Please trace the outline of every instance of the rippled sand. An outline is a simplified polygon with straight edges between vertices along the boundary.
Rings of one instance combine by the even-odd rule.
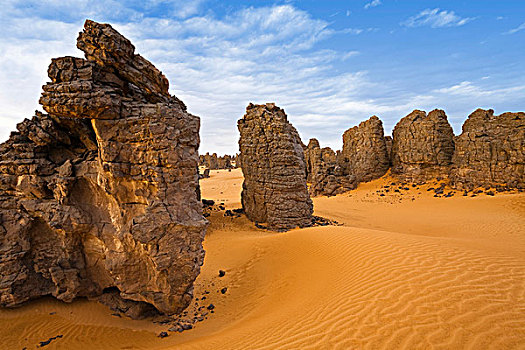
[[[215,305],[215,313],[192,330],[160,339],[157,333],[167,330],[166,326],[111,316],[112,312],[98,303],[82,300],[69,304],[43,299],[14,310],[0,310],[0,344],[2,349],[34,349],[39,342],[61,334],[46,349],[369,349],[427,349],[431,348],[462,349],[525,349],[525,194],[502,194],[494,196],[463,197],[460,192],[450,198],[435,198],[426,190],[430,185],[381,196],[375,191],[392,180],[385,178],[360,186],[358,190],[335,197],[314,199],[315,214],[339,221],[343,226],[318,227],[275,233],[255,229],[245,218],[226,218],[219,212],[212,214],[210,229],[205,241],[206,260],[195,287],[196,298],[208,290],[207,301]],[[211,178],[201,181],[203,197],[225,203],[226,208],[240,208],[241,171],[212,171]],[[218,278],[218,269],[227,271],[224,277]],[[226,286],[226,294],[218,292]]]

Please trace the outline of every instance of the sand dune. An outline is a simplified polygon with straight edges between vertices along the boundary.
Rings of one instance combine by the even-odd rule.
[[[195,297],[200,298],[208,291],[206,302],[215,304],[215,312],[191,330],[162,339],[155,336],[166,326],[112,316],[108,309],[94,302],[83,300],[69,305],[49,299],[33,302],[19,309],[0,311],[0,343],[4,349],[34,349],[39,342],[60,334],[62,338],[54,340],[45,348],[52,349],[393,349],[401,348],[418,349],[440,348],[456,349],[525,349],[525,225],[525,194],[505,194],[494,196],[435,198],[423,187],[381,197],[376,192],[389,179],[381,179],[361,186],[358,190],[332,198],[318,198],[314,200],[316,214],[339,221],[343,226],[318,227],[275,233],[255,229],[245,218],[232,219],[217,212],[210,217],[212,224],[205,240],[206,260],[195,287]],[[239,208],[242,175],[239,171],[211,171],[211,178],[201,181],[203,197],[224,202],[227,208]],[[218,269],[226,270],[226,276],[218,278]],[[225,295],[218,291],[226,286]]]

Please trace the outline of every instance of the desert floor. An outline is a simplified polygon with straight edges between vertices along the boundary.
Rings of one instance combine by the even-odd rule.
[[[244,218],[224,217],[224,211],[214,211],[210,217],[211,224],[205,241],[206,256],[204,266],[195,286],[195,296],[215,305],[214,313],[191,330],[162,339],[156,336],[169,327],[146,320],[136,321],[112,315],[112,311],[95,302],[81,300],[68,304],[45,298],[12,310],[0,310],[0,349],[35,349],[39,342],[61,334],[45,349],[389,349],[405,348],[414,349],[525,349],[525,194],[498,194],[493,197],[482,194],[465,197],[459,191],[451,198],[436,198],[427,190],[432,184],[380,195],[377,191],[393,180],[386,177],[360,186],[357,190],[335,197],[314,199],[315,214],[338,221],[341,225],[292,230],[286,233],[275,233],[257,229]],[[239,208],[242,177],[241,171],[211,171],[211,178],[201,180],[203,198],[224,202],[225,209]],[[224,277],[218,278],[218,269],[227,271]],[[226,286],[226,293],[219,292]]]

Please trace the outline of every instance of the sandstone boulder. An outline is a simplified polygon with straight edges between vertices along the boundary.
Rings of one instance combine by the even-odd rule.
[[[283,230],[299,227],[311,226],[312,222],[313,205],[308,193],[306,181],[306,164],[301,140],[296,130],[288,121],[285,112],[274,104],[269,103],[265,105],[248,105],[245,116],[237,122],[240,133],[239,145],[244,177],[242,196],[242,205],[248,218],[257,223],[265,223],[270,229]]]
[[[415,110],[398,122],[393,131],[392,158],[392,174],[409,181],[418,182],[428,180],[435,177],[441,177],[449,175],[454,149],[454,134],[444,111],[436,109],[427,114],[423,111]]]
[[[525,113],[505,113],[495,117],[493,110],[478,109],[470,115],[463,125],[461,134],[456,138],[455,151],[452,161],[453,165],[451,180],[455,188],[471,190],[477,187],[491,187],[502,186],[513,188],[525,189]]]
[[[150,62],[134,52],[134,46],[109,25],[87,20],[76,44],[85,54],[86,59],[67,57],[53,59],[48,71],[51,82],[44,86],[40,102],[48,114],[37,113],[32,119],[23,121],[0,148],[0,306],[11,307],[44,295],[51,295],[68,303],[77,297],[99,298],[110,306],[128,311],[131,316],[138,317],[155,310],[167,314],[180,313],[192,299],[193,282],[199,273],[204,257],[202,243],[207,225],[198,196],[198,174],[199,118],[187,113],[184,103],[168,93],[168,80]]]

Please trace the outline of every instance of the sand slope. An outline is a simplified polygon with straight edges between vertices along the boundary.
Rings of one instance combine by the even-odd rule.
[[[423,188],[379,197],[376,190],[388,180],[382,179],[362,186],[356,191],[332,198],[314,199],[316,214],[340,221],[345,226],[315,227],[278,234],[255,229],[245,218],[230,219],[217,212],[211,216],[212,225],[205,241],[206,261],[195,288],[197,298],[209,291],[206,301],[215,304],[215,313],[193,330],[160,339],[156,336],[165,326],[115,317],[104,307],[87,300],[68,305],[52,300],[40,300],[17,310],[0,310],[0,344],[7,349],[35,348],[38,342],[60,334],[46,349],[348,349],[444,348],[449,349],[525,349],[525,194],[468,197],[434,198]],[[242,173],[235,171],[212,171],[212,177],[201,182],[203,197],[223,201],[228,209],[238,207]],[[218,278],[218,269],[226,270],[226,277]],[[225,287],[229,288],[224,295],[218,291]]]

